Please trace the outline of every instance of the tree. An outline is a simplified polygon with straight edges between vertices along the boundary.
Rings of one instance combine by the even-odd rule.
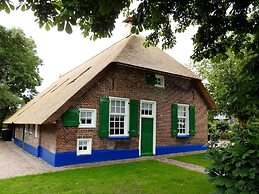
[[[253,56],[249,53],[241,58],[229,51],[228,54],[230,57],[224,61],[219,60],[215,59],[209,61],[205,60],[195,65],[199,73],[203,78],[207,80],[206,86],[210,92],[216,103],[219,112],[226,115],[230,117],[233,116],[239,119],[241,126],[245,125],[248,120],[249,119],[254,116],[259,116],[259,110],[257,104],[258,99],[254,98],[255,94],[253,88],[259,86],[259,77],[255,75],[252,75],[251,71],[247,67],[247,63]]]
[[[1,26],[0,27],[0,95],[0,130],[2,127],[2,123],[5,118],[12,113],[19,107],[33,97],[37,92],[35,87],[40,85],[42,80],[40,79],[38,67],[42,64],[42,62],[37,55],[36,50],[36,46],[33,40],[26,37],[22,30],[18,29],[7,29]]]
[[[71,1],[63,0],[48,0],[44,1],[38,0],[19,0],[19,7],[23,10],[31,9],[34,13],[40,26],[45,26],[46,30],[53,26],[57,26],[59,30],[65,30],[70,34],[72,31],[71,25],[78,25],[86,36],[91,36],[94,38],[110,37],[114,26],[115,20],[122,11],[133,17],[133,26],[132,31],[136,33],[146,30],[152,30],[147,39],[149,44],[157,44],[159,39],[162,40],[164,48],[171,48],[175,43],[175,32],[183,32],[191,25],[199,25],[198,31],[194,38],[195,48],[195,52],[194,57],[198,59],[211,57],[219,53],[224,54],[230,46],[239,53],[241,47],[248,47],[253,50],[258,48],[259,37],[258,26],[259,12],[258,14],[259,2],[256,0],[246,0],[242,1],[230,0],[210,0],[206,1],[194,0],[141,0],[137,8],[133,10],[128,10],[133,1],[129,0],[96,1],[92,0],[75,0]],[[9,13],[14,7],[10,0],[3,0],[0,4],[0,10],[4,10]],[[247,35],[256,35],[255,40],[250,40],[251,45],[243,44],[248,38]],[[172,27],[172,21],[176,22],[176,26]]]
[[[205,59],[212,59],[216,57],[218,61],[224,61],[234,55],[240,58],[247,58],[243,62],[245,74],[250,76],[254,80],[259,79],[259,14],[259,0],[245,0],[241,1],[231,0],[210,0],[206,1],[196,0],[140,0],[136,9],[130,10],[130,6],[134,1],[130,0],[95,1],[93,0],[75,0],[71,1],[63,0],[48,0],[44,1],[38,0],[19,0],[18,8],[25,10],[31,9],[34,13],[40,26],[48,30],[53,26],[57,26],[60,31],[64,30],[71,34],[73,25],[79,26],[85,36],[89,36],[94,39],[105,37],[110,37],[115,26],[114,24],[116,19],[123,12],[132,18],[132,33],[138,33],[145,30],[150,30],[150,34],[146,38],[146,46],[158,44],[161,40],[163,48],[171,48],[176,44],[175,33],[184,32],[190,25],[198,25],[198,30],[193,39],[195,49],[192,57],[197,61]],[[256,100],[259,99],[259,85],[256,81],[257,86],[252,83],[253,87],[244,83],[248,88],[244,91],[248,92],[254,104],[259,104]],[[4,10],[7,12],[15,8],[10,0],[4,0],[0,2],[0,10]],[[172,22],[176,22],[174,26]]]

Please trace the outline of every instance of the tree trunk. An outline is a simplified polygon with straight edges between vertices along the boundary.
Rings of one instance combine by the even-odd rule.
[[[239,123],[240,128],[245,128],[247,124],[248,120],[247,119],[239,118],[238,117]]]

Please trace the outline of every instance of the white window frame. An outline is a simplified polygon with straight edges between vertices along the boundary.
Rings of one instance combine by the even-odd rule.
[[[28,124],[25,124],[24,129],[25,127],[24,131],[26,135],[27,134],[29,133],[28,128]]]
[[[33,125],[35,126],[34,134],[34,138],[38,138],[38,124]]]
[[[155,118],[156,112],[155,114],[156,110],[156,105],[155,101],[153,101],[141,100],[140,107],[141,105],[140,110],[140,115],[141,117],[150,118]],[[152,109],[152,114],[150,115],[151,114],[146,115],[148,114],[142,114],[142,109],[143,111],[142,106],[144,104],[149,104],[147,105],[151,104],[152,106],[151,111]],[[148,110],[150,110],[149,107]]]
[[[186,133],[180,133],[180,130],[178,126],[178,136],[185,136],[189,135],[189,105],[185,104],[178,104],[178,109],[177,111],[179,111],[179,107],[186,107],[186,117],[183,116],[179,116],[179,112],[178,112],[178,116],[177,120],[180,118],[185,118],[186,120],[185,127],[186,125],[185,132]]]
[[[79,126],[77,127],[82,128],[96,128],[96,109],[90,109],[84,108],[80,108],[79,111],[80,111],[79,114]],[[91,120],[92,118],[92,123],[90,124],[82,124],[81,121],[81,113],[82,111],[86,112],[87,115],[87,112],[91,112],[92,113],[92,117]]]
[[[127,98],[113,97],[109,97],[109,137],[128,137],[129,135],[129,99]],[[124,120],[124,134],[110,134],[110,118],[111,114],[114,115],[123,115],[120,113],[121,114],[115,113],[111,113],[111,102],[112,100],[116,100],[125,101],[125,112],[124,117],[125,115]]]
[[[77,141],[77,156],[84,155],[91,155],[92,153],[92,138],[78,138]],[[87,141],[87,150],[79,150],[79,142],[82,141]]]
[[[165,79],[163,75],[155,74],[155,77],[156,79],[160,79],[161,83],[160,84],[157,84],[157,82],[156,83],[155,85],[156,87],[162,87],[163,88],[165,87]],[[157,80],[156,81],[157,81]]]

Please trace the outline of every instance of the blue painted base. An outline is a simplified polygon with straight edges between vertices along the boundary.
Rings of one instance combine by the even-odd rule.
[[[48,163],[53,166],[58,167],[68,165],[97,162],[115,160],[124,159],[135,158],[139,157],[139,149],[123,150],[92,150],[92,155],[83,155],[77,156],[76,152],[59,152],[55,153],[51,152],[43,147],[39,146],[36,148],[28,144],[24,143],[23,149],[35,156],[41,158]],[[207,147],[201,144],[197,144],[193,145],[170,146],[160,146],[156,147],[156,155],[161,155],[166,154],[186,152],[194,151],[207,150]],[[14,142],[17,146],[22,147],[22,142],[18,139],[14,139]]]
[[[29,153],[37,157],[39,156],[38,152],[39,146],[37,147],[36,148],[24,142],[24,143],[20,140],[16,138],[14,138],[14,143],[18,146],[22,148]]]
[[[202,144],[189,144],[187,145],[181,145],[177,146],[179,145],[171,146],[157,146],[156,149],[156,155],[172,154],[175,153],[181,153],[194,151],[198,151],[207,150],[207,146],[206,146]]]

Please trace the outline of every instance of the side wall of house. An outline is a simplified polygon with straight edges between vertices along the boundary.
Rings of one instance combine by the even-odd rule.
[[[40,142],[39,134],[39,130],[36,130],[36,125],[30,124],[32,125],[27,124],[29,125],[15,125],[15,132],[14,143],[20,147],[21,147],[30,153],[36,156],[38,156],[38,149]]]
[[[98,136],[99,122],[99,101],[100,97],[106,97],[110,96],[115,97],[122,97],[137,100],[149,100],[156,101],[157,110],[156,133],[156,146],[167,146],[193,144],[203,144],[207,143],[208,132],[207,131],[207,108],[202,98],[192,84],[191,79],[187,79],[179,77],[165,75],[165,88],[161,88],[146,84],[146,74],[148,71],[131,68],[124,66],[118,65],[111,67],[111,68],[104,77],[103,77],[88,91],[83,95],[73,107],[82,108],[97,109],[96,128],[91,129],[72,127],[62,127],[61,118],[57,122],[57,143],[56,152],[75,152],[77,147],[77,138],[83,137],[88,138],[92,138],[92,150],[108,150],[131,149],[138,149],[139,143],[139,137],[135,137],[128,140],[110,140],[107,138],[101,138]],[[178,139],[171,136],[171,105],[174,103],[189,104],[196,106],[196,135],[190,139]]]

